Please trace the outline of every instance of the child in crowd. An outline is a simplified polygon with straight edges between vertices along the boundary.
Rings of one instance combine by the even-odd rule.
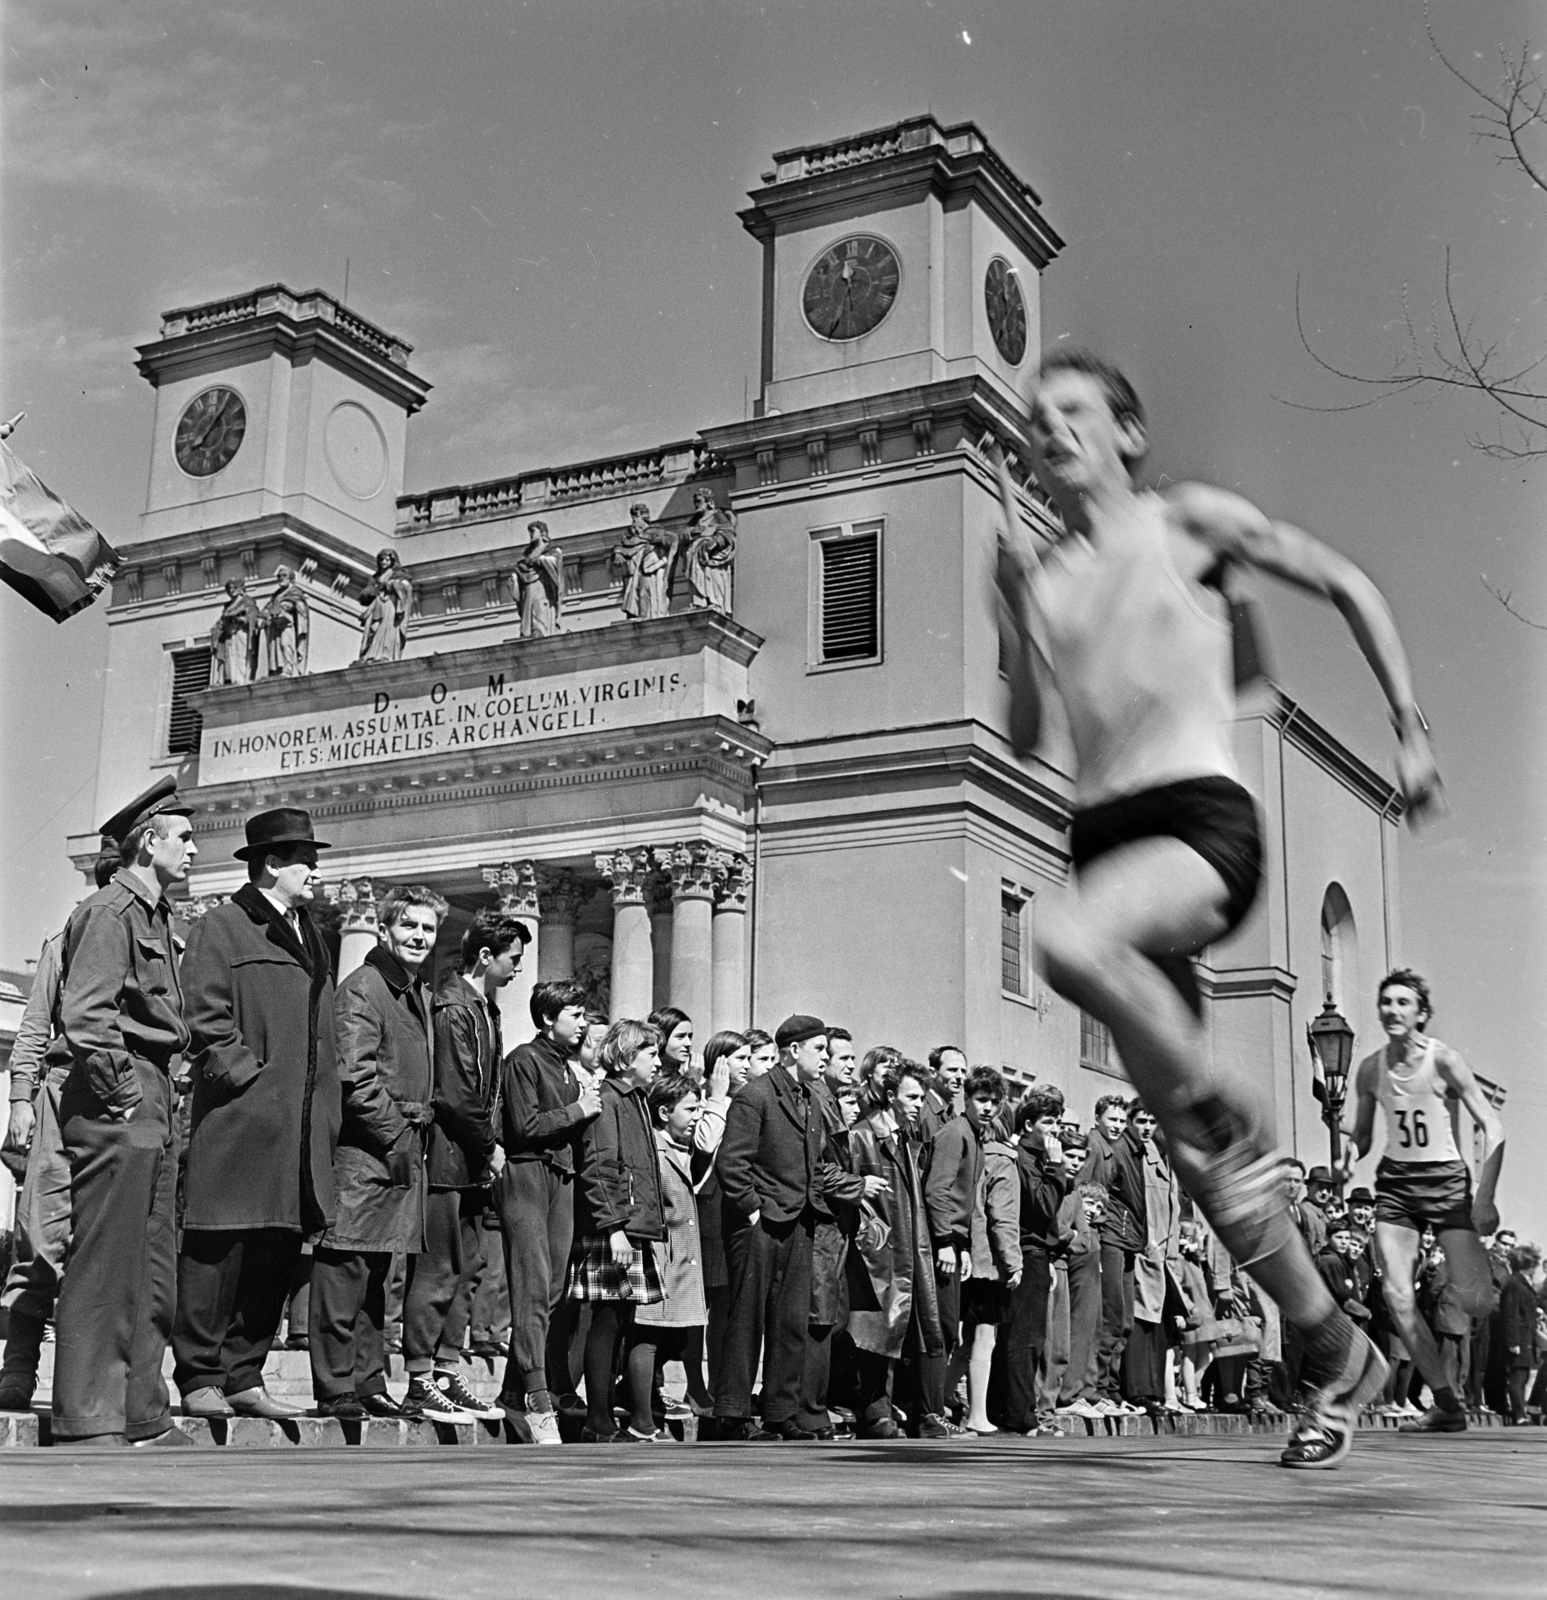
[[[653,1261],[664,1294],[660,1302],[638,1307],[629,1339],[627,1370],[632,1412],[626,1431],[630,1440],[656,1442],[669,1438],[654,1422],[654,1397],[661,1362],[685,1359],[690,1346],[699,1351],[707,1316],[696,1192],[709,1175],[714,1155],[695,1148],[694,1138],[703,1105],[697,1084],[684,1072],[656,1079],[648,1091],[647,1101],[657,1154],[665,1236],[652,1244]]]
[[[1218,1328],[1213,1312],[1213,1299],[1204,1268],[1204,1232],[1200,1222],[1183,1222],[1180,1233],[1181,1287],[1197,1323],[1185,1330],[1181,1346],[1180,1369],[1180,1405],[1196,1412],[1206,1409],[1201,1390],[1202,1378],[1212,1360]]]
[[[665,1238],[665,1219],[655,1140],[645,1093],[659,1072],[660,1035],[650,1024],[624,1019],[609,1027],[597,1058],[607,1077],[601,1091],[601,1113],[586,1127],[579,1144],[576,1184],[576,1244],[570,1267],[569,1298],[592,1303],[592,1320],[586,1339],[584,1365],[588,1412],[581,1436],[587,1442],[611,1442],[617,1435],[612,1408],[614,1380],[619,1353],[639,1307],[660,1303],[664,1297],[652,1246]],[[629,1437],[645,1437],[631,1429]]]
[[[1012,1291],[1021,1285],[1023,1258],[1020,1237],[1020,1187],[1015,1146],[1011,1145],[1000,1111],[984,1121],[981,1095],[968,1095],[966,1115],[977,1119],[983,1148],[984,1176],[981,1203],[974,1206],[971,1237],[972,1273],[962,1289],[963,1349],[968,1352],[968,1412],[964,1426],[979,1436],[1000,1431],[988,1418],[986,1407],[994,1352],[1000,1328],[1009,1321]]]
[[[1078,1184],[1062,1203],[1057,1219],[1067,1275],[1068,1333],[1064,1371],[1058,1376],[1054,1368],[1054,1346],[1050,1337],[1048,1375],[1049,1390],[1057,1396],[1056,1416],[1098,1419],[1106,1415],[1096,1404],[1096,1360],[1101,1314],[1100,1230],[1109,1197],[1106,1186],[1093,1180]],[[1064,1148],[1066,1161],[1081,1162],[1086,1149],[1077,1129],[1068,1135]],[[1054,1376],[1060,1377],[1056,1391],[1051,1388]]]

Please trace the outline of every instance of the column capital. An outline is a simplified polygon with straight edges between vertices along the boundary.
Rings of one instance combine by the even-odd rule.
[[[379,929],[377,910],[378,901],[385,892],[385,887],[367,877],[356,879],[346,879],[335,885],[324,885],[325,898],[340,908],[342,932],[367,932],[376,933]]]
[[[745,854],[720,851],[722,870],[716,902],[716,911],[746,913],[752,888],[753,873],[751,861]]]
[[[536,862],[525,860],[505,862],[480,868],[482,877],[498,895],[500,911],[505,915],[536,920],[540,917]]]
[[[539,867],[537,873],[537,892],[541,917],[548,922],[565,925],[574,925],[580,905],[586,897],[586,890],[568,869]]]
[[[645,892],[652,869],[649,850],[641,848],[594,856],[596,869],[612,886],[614,907],[645,904]]]
[[[706,843],[690,842],[653,850],[656,866],[669,877],[674,901],[688,898],[713,899],[717,884],[724,875],[723,852]]]

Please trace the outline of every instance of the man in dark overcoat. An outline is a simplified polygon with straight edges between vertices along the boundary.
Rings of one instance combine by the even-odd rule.
[[[814,1240],[817,1226],[833,1199],[854,1203],[886,1183],[881,1177],[855,1179],[834,1161],[818,1087],[827,1058],[826,1026],[814,1016],[796,1015],[783,1022],[775,1035],[781,1059],[765,1076],[749,1082],[731,1102],[718,1158],[730,1283],[727,1328],[715,1399],[721,1438],[808,1440],[833,1434],[825,1406],[828,1346],[825,1338],[810,1350]],[[762,1429],[752,1421],[751,1388],[765,1334]]]
[[[383,1342],[387,1282],[395,1250],[414,1256],[424,1248],[425,1135],[434,1114],[430,998],[419,976],[448,908],[445,900],[429,888],[413,886],[390,889],[377,908],[381,941],[338,987],[335,1003],[342,1116],[333,1172],[337,1199],[335,1217],[314,1251],[310,1306],[309,1345],[317,1414],[352,1421],[369,1415],[395,1421],[419,1413],[400,1406],[387,1391]]]
[[[173,1334],[174,1376],[187,1415],[284,1417],[299,1414],[266,1393],[262,1371],[277,1332],[302,1243],[334,1220],[335,1196],[332,1167],[341,1114],[329,950],[307,908],[316,891],[319,842],[305,810],[284,808],[255,815],[246,823],[246,844],[234,854],[248,865],[249,882],[193,925],[183,967],[193,1081],[193,1103],[187,1156],[185,1225],[179,1264],[179,1305]]]

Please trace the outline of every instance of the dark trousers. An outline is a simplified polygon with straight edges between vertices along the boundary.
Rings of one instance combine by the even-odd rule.
[[[184,1232],[178,1266],[178,1302],[172,1337],[175,1360],[174,1380],[184,1399],[194,1390],[211,1386],[231,1395],[262,1385],[263,1367],[278,1331],[302,1242],[301,1233],[283,1229],[189,1230]]]
[[[506,1398],[519,1405],[527,1394],[550,1390],[548,1347],[552,1312],[563,1295],[573,1235],[573,1174],[558,1171],[541,1161],[508,1161],[500,1174],[498,1195],[511,1313],[510,1342],[502,1388]],[[562,1367],[553,1373],[556,1382],[562,1372]]]
[[[171,1427],[169,1392],[161,1370],[172,1327],[176,1292],[175,1200],[176,1166],[170,1081],[165,1069],[138,1059],[132,1065],[143,1096],[130,1121],[117,1121],[75,1074],[61,1093],[60,1122],[71,1171],[71,1254],[57,1306],[57,1344],[53,1391],[53,1431],[55,1438],[79,1438],[120,1432],[132,1439],[153,1438]]]
[[[761,1349],[766,1345],[763,1364],[762,1409],[765,1425],[776,1426],[793,1419],[803,1427],[824,1429],[831,1426],[824,1407],[830,1342],[809,1338],[815,1214],[808,1208],[795,1220],[735,1227],[725,1241],[730,1280],[730,1303],[715,1400],[715,1412],[718,1417],[745,1418],[752,1414],[751,1392]]]
[[[1134,1404],[1159,1404],[1164,1402],[1165,1386],[1166,1342],[1162,1325],[1135,1319],[1122,1358],[1122,1375],[1125,1397]]]
[[[461,1334],[466,1325],[466,1307],[470,1306],[473,1276],[483,1268],[480,1223],[487,1199],[484,1189],[429,1191],[425,1204],[425,1250],[411,1259],[404,1304],[402,1347],[408,1374],[427,1374],[438,1365],[455,1365],[461,1358]],[[452,1309],[459,1300],[464,1308],[455,1343],[448,1341]]]
[[[480,1226],[480,1244],[482,1267],[468,1286],[467,1305],[463,1307],[461,1294],[453,1305],[447,1338],[460,1348],[463,1342],[460,1336],[465,1328],[473,1345],[498,1344],[502,1349],[509,1344],[511,1318],[498,1214],[493,1208],[493,1191],[488,1191],[486,1207]]]
[[[1121,1366],[1123,1354],[1133,1327],[1134,1283],[1134,1253],[1104,1242],[1101,1246],[1102,1310],[1098,1357],[1097,1390],[1102,1397],[1114,1401],[1121,1400]]]
[[[58,1119],[61,1097],[68,1072],[55,1068],[48,1072],[34,1098],[35,1120],[22,1186],[17,1198],[11,1264],[0,1303],[14,1318],[18,1315],[36,1321],[41,1336],[41,1324],[52,1316],[70,1240],[71,1196],[70,1165]],[[10,1347],[14,1334],[7,1337],[5,1371],[18,1370]],[[35,1376],[38,1361],[34,1352],[29,1371]]]
[[[1484,1388],[1490,1348],[1490,1318],[1485,1316],[1472,1318],[1468,1369],[1465,1384],[1465,1404],[1474,1409],[1480,1409],[1484,1403]]]
[[[365,1395],[387,1391],[383,1342],[387,1281],[394,1259],[392,1251],[348,1252],[319,1247],[314,1251],[309,1314],[309,1343],[314,1392],[319,1401],[350,1394]]]
[[[1095,1377],[1103,1298],[1103,1278],[1101,1256],[1094,1251],[1069,1258],[1068,1269],[1069,1312],[1069,1358],[1059,1396],[1059,1405],[1067,1405],[1078,1399],[1094,1400],[1096,1396]]]
[[[947,1373],[950,1358],[960,1343],[961,1318],[960,1313],[960,1278],[955,1269],[947,1273],[936,1264],[934,1268],[939,1315],[944,1342],[944,1352],[938,1356],[918,1355],[916,1365],[920,1404],[925,1415],[944,1416],[948,1398],[946,1391]]]
[[[894,1360],[878,1353],[856,1348],[854,1355],[853,1407],[858,1427],[862,1429],[892,1417],[892,1398],[896,1364]]]
[[[1001,1381],[990,1385],[990,1405],[1003,1419],[1002,1425],[1011,1431],[1024,1432],[1035,1426],[1037,1410],[1037,1368],[1046,1341],[1051,1280],[1051,1267],[1047,1253],[1023,1241],[1023,1270],[1020,1284],[1011,1291],[1009,1317],[996,1342],[994,1368]]]

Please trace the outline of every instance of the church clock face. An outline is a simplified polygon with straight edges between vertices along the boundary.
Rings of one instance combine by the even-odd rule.
[[[896,298],[900,280],[900,264],[894,250],[880,238],[858,234],[840,241],[827,250],[810,269],[803,291],[803,311],[812,330],[825,340],[844,341],[858,338],[874,329],[888,314]]]
[[[1021,363],[1026,351],[1027,323],[1025,304],[1015,270],[1002,258],[995,257],[988,266],[985,278],[985,305],[991,332],[997,349],[1005,361],[1013,366]]]
[[[174,443],[176,460],[184,472],[196,477],[210,476],[225,467],[235,455],[243,439],[246,423],[245,406],[240,396],[229,387],[217,386],[202,392],[189,403],[177,425]]]

